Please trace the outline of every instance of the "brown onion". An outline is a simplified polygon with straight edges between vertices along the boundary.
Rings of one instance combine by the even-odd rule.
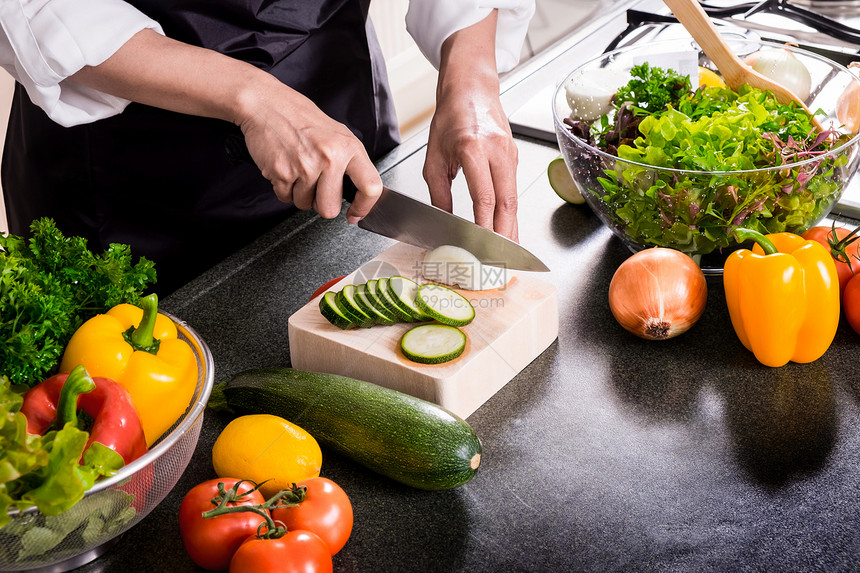
[[[703,314],[707,297],[707,287],[704,275],[698,265],[687,255],[674,249],[654,247],[636,253],[623,262],[615,272],[609,287],[609,302],[611,310],[617,321],[629,332],[648,340],[660,340],[672,338],[686,331],[694,325]]]

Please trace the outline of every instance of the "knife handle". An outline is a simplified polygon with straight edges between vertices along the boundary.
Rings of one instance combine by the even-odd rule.
[[[238,165],[246,163],[254,163],[246,144],[244,137],[241,133],[231,132],[224,137],[224,152],[230,162],[234,165]],[[343,182],[343,199],[351,203],[354,201],[357,189],[349,176],[344,175]]]

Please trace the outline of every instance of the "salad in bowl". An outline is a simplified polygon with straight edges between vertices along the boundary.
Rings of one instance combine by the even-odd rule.
[[[802,94],[811,113],[798,104],[778,102],[771,93],[742,85],[736,92],[725,85],[709,59],[690,40],[676,40],[620,49],[600,56],[572,71],[556,88],[553,106],[555,130],[566,165],[579,192],[591,208],[633,252],[652,246],[671,247],[694,256],[736,249],[733,230],[741,226],[765,233],[784,232],[801,233],[828,215],[858,168],[860,138],[839,114],[840,100],[859,81],[849,70],[825,58],[790,46],[747,40],[732,45],[749,62],[774,60],[772,50],[787,53],[792,67],[783,66],[784,81],[796,81],[788,72],[801,77],[791,88]],[[666,60],[657,55],[688,53],[693,51],[692,74],[651,63]]]

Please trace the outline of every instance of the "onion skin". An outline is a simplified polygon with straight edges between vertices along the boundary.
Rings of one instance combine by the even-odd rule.
[[[667,340],[685,332],[695,324],[704,312],[707,296],[707,286],[705,277],[698,265],[687,255],[674,249],[654,247],[636,253],[623,262],[615,272],[609,287],[609,305],[614,316],[621,326],[639,337],[650,340]]]
[[[804,64],[789,50],[782,48],[765,48],[747,56],[744,61],[754,70],[780,84],[794,93],[800,100],[804,101],[809,97],[811,88],[811,76]]]
[[[860,81],[854,80],[839,97],[837,101],[837,117],[847,131],[852,134],[860,133]],[[860,70],[860,63],[855,62],[848,66],[853,69]]]

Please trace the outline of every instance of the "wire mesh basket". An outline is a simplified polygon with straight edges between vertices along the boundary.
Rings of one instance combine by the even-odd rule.
[[[11,522],[0,530],[0,571],[39,571],[45,573],[60,573],[83,565],[102,555],[129,529],[146,517],[171,491],[188,465],[198,442],[205,408],[214,383],[214,363],[209,348],[196,332],[184,322],[168,314],[176,324],[179,336],[191,346],[198,364],[198,378],[192,401],[185,413],[174,425],[146,454],[124,467],[113,477],[97,482],[75,506],[57,516],[45,516],[34,507],[22,511],[10,510]]]

